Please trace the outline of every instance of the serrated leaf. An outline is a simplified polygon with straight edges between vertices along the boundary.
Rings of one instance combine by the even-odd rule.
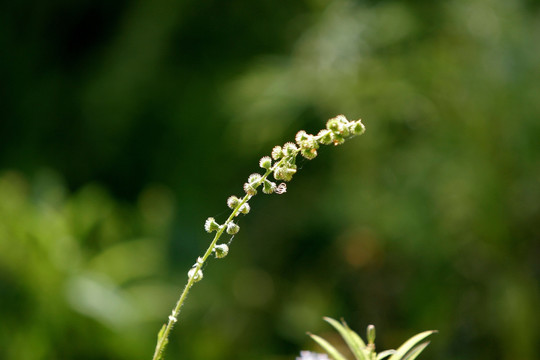
[[[420,333],[412,337],[408,340],[395,351],[397,352],[393,354],[388,360],[404,360],[404,356],[414,347],[421,341],[428,336],[438,331],[426,331],[421,333]]]
[[[382,352],[377,355],[377,360],[381,360],[395,353],[397,351],[395,350],[387,350]]]
[[[417,346],[410,351],[403,359],[404,360],[413,360],[428,346],[430,342],[428,341],[425,342]]]
[[[334,319],[327,317],[322,318],[326,321],[336,329],[344,340],[357,360],[369,360],[364,351],[366,345],[359,336],[347,326],[343,320],[343,325]]]
[[[311,338],[321,346],[327,353],[330,356],[335,360],[347,360],[343,355],[328,342],[324,339],[319,336],[312,334],[308,334]]]

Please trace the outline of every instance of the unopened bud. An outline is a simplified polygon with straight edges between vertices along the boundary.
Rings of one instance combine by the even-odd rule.
[[[253,185],[249,183],[245,183],[243,187],[243,188],[246,193],[247,194],[253,196],[257,194],[257,191]]]
[[[268,194],[270,194],[274,192],[276,188],[276,184],[274,182],[267,180],[265,180],[263,184],[263,193]]]
[[[223,258],[228,254],[229,250],[229,248],[227,244],[219,244],[214,247],[215,257],[218,258]]]
[[[227,204],[230,209],[233,209],[237,207],[240,201],[241,200],[237,197],[233,195],[234,196],[230,196],[227,200]]]
[[[259,162],[260,167],[266,169],[270,169],[272,164],[272,159],[268,156],[264,156],[266,157],[261,158]]]
[[[375,326],[373,325],[369,325],[367,328],[367,336],[368,344],[373,345],[375,342],[376,333],[375,330]]]
[[[358,120],[353,122],[352,122],[349,127],[349,129],[353,135],[360,135],[364,133],[365,131],[365,127],[361,121],[362,120]]]
[[[207,232],[210,233],[214,231],[216,231],[220,229],[220,225],[218,224],[217,223],[213,217],[209,217],[206,221],[204,227]]]
[[[291,142],[287,142],[283,147],[283,153],[287,156],[291,156],[295,154],[295,151],[296,153],[298,149],[296,145],[297,144],[295,144]]]
[[[275,146],[273,149],[271,154],[273,159],[276,160],[278,160],[283,156],[282,149],[280,146]]]
[[[248,214],[250,210],[250,205],[248,203],[244,203],[240,208],[239,211],[243,214]]]
[[[228,223],[227,228],[226,230],[229,235],[234,235],[238,233],[240,228],[239,226],[232,221]]]
[[[307,159],[310,160],[314,159],[317,155],[317,150],[314,148],[305,148],[301,150],[301,152],[302,156]]]
[[[317,136],[319,137],[319,142],[324,145],[328,145],[332,143],[332,132],[329,130],[325,129],[320,131]]]

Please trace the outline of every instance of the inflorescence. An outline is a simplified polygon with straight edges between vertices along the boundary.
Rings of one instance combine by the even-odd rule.
[[[320,145],[339,145],[349,138],[363,133],[365,128],[361,121],[348,121],[343,114],[329,120],[326,125],[326,129],[321,130],[317,135],[308,134],[303,130],[298,132],[295,137],[295,142],[288,142],[281,146],[277,146],[272,149],[271,156],[265,156],[259,160],[259,166],[265,170],[264,174],[255,173],[250,175],[243,187],[245,194],[242,198],[232,195],[227,200],[227,206],[233,211],[223,224],[219,224],[213,217],[209,217],[204,224],[205,230],[210,233],[215,232],[214,238],[203,256],[199,257],[188,273],[188,281],[169,318],[168,323],[163,325],[159,333],[153,360],[161,360],[165,348],[168,342],[168,336],[173,326],[177,321],[177,317],[191,287],[203,278],[202,268],[209,256],[213,255],[217,258],[224,258],[228,253],[230,244],[218,243],[224,232],[233,236],[239,232],[240,228],[234,219],[241,214],[248,214],[250,210],[249,200],[260,190],[266,194],[283,194],[287,191],[286,182],[291,180],[297,171],[296,158],[298,154],[309,160],[315,158]],[[273,173],[274,182],[267,178]]]
[[[227,206],[234,211],[224,224],[218,224],[212,216],[206,220],[204,227],[207,232],[217,232],[216,239],[225,231],[231,235],[237,234],[241,228],[233,221],[236,216],[249,213],[250,209],[248,201],[257,194],[260,187],[264,194],[281,194],[287,191],[285,182],[289,182],[297,171],[296,158],[298,154],[309,160],[313,159],[317,156],[320,145],[341,145],[349,138],[364,133],[365,128],[361,120],[349,121],[341,114],[327,121],[326,127],[316,135],[311,135],[302,130],[295,135],[295,142],[288,142],[281,146],[276,146],[272,149],[271,156],[265,156],[260,159],[259,166],[267,172],[263,174],[255,173],[250,175],[243,187],[245,194],[243,198],[232,195],[227,200]],[[228,244],[215,244],[212,251],[216,258],[224,258],[228,252]],[[190,271],[189,277],[195,276],[197,280],[202,279],[202,273]],[[268,179],[271,174],[279,184]]]

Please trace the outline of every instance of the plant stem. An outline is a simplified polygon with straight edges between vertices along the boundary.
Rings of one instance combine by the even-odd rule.
[[[208,232],[217,230],[215,236],[202,257],[199,257],[188,273],[188,281],[169,317],[167,324],[163,326],[158,335],[158,339],[152,360],[160,360],[167,345],[170,332],[177,321],[178,316],[188,294],[193,285],[202,278],[202,267],[215,249],[217,254],[216,246],[223,233],[228,227],[236,216],[242,211],[242,207],[257,193],[257,188],[267,181],[268,176],[273,173],[276,180],[290,181],[297,168],[295,164],[296,157],[300,152],[306,159],[312,159],[317,156],[317,150],[320,144],[327,145],[331,144],[338,145],[343,143],[346,138],[362,134],[365,129],[360,120],[350,122],[341,114],[327,122],[327,128],[320,131],[318,135],[309,135],[303,130],[297,133],[295,139],[298,145],[291,142],[285,144],[283,148],[276,146],[272,151],[272,156],[276,162],[272,167],[270,156],[261,159],[260,166],[267,169],[264,175],[252,174],[244,186],[246,194],[236,205],[225,223],[219,226],[212,218],[208,218],[205,228]],[[281,193],[285,192],[284,183],[276,187],[272,182],[272,191],[262,190],[268,193],[274,192]],[[239,228],[234,222],[232,228],[237,230],[228,230],[228,234],[235,234]],[[269,161],[267,166],[262,164],[265,158]],[[240,199],[234,197],[236,201]]]
[[[177,320],[177,318],[188,294],[190,290],[196,281],[195,277],[198,272],[203,266],[206,261],[211,254],[215,246],[230,222],[236,217],[240,209],[245,203],[251,199],[252,195],[246,194],[234,209],[226,221],[217,232],[212,241],[206,250],[203,256],[199,257],[194,267],[193,276],[190,276],[187,283],[182,292],[169,318],[165,328],[159,335],[154,354],[152,360],[157,360],[161,359],[168,341],[169,334]],[[261,179],[253,186],[257,187],[278,167],[284,162],[290,158],[285,157],[265,172]]]

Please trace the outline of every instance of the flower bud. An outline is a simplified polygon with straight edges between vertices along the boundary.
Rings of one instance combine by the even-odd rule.
[[[250,210],[250,205],[248,203],[244,203],[240,208],[239,211],[243,214],[248,214]]]
[[[369,325],[367,328],[367,336],[368,344],[373,345],[375,341],[376,332],[375,331],[375,326],[373,325]]]
[[[284,168],[282,167],[278,167],[274,172],[274,178],[279,181],[284,179]]]
[[[337,133],[333,133],[332,136],[332,143],[336,146],[343,144],[345,141],[344,137],[340,135]]]
[[[283,155],[282,148],[279,146],[275,146],[272,150],[272,151],[271,155],[274,160],[279,160]]]
[[[241,200],[237,197],[233,195],[234,196],[230,196],[227,200],[227,204],[230,209],[233,209],[237,207],[240,201]]]
[[[354,135],[360,135],[364,133],[365,131],[365,127],[362,123],[361,120],[359,120],[352,122],[349,126],[349,128],[350,132]]]
[[[234,235],[238,233],[240,228],[239,226],[232,221],[228,223],[227,228],[226,230],[229,235]]]
[[[348,137],[350,136],[350,132],[348,127],[346,126],[342,126],[339,132],[340,135],[344,137]]]
[[[214,250],[216,259],[217,258],[223,258],[228,254],[229,250],[229,248],[227,244],[217,244],[219,245],[215,245]]]
[[[303,142],[300,145],[302,149],[317,149],[319,148],[319,144],[314,136],[310,135],[308,135],[307,139]]]
[[[248,183],[254,185],[260,181],[262,177],[261,175],[257,173],[252,173],[248,178]]]
[[[276,184],[273,182],[265,179],[264,183],[263,184],[263,193],[267,194],[271,194],[275,191],[276,187]]]
[[[283,171],[283,180],[286,181],[291,181],[293,176],[296,172],[296,167],[285,167]]]
[[[193,279],[195,283],[203,279],[203,273],[201,269],[197,270],[196,267],[194,267],[188,271],[188,277]]]
[[[286,142],[288,143],[284,144],[282,152],[287,156],[291,156],[295,154],[298,150],[297,145],[291,142]]]
[[[304,130],[300,130],[296,135],[295,137],[296,143],[300,145],[300,143],[301,143],[307,139],[308,135]]]
[[[257,194],[257,191],[253,185],[249,183],[245,183],[243,187],[243,188],[247,195],[253,196]]]
[[[207,232],[210,233],[214,231],[216,231],[220,229],[220,225],[218,224],[217,223],[213,217],[209,217],[206,221],[204,227]]]
[[[269,169],[270,169],[272,165],[272,161],[271,157],[267,156],[266,156],[262,158],[261,158],[259,162],[260,167],[268,170]]]
[[[319,138],[318,142],[324,145],[328,145],[332,143],[332,132],[329,130],[325,129],[320,131],[317,136]]]
[[[301,155],[307,159],[310,160],[314,159],[317,155],[317,150],[314,148],[308,149],[310,148],[303,148],[301,151]]]
[[[339,132],[340,128],[342,125],[338,117],[334,117],[336,118],[329,119],[326,124],[326,128],[334,132]]]

